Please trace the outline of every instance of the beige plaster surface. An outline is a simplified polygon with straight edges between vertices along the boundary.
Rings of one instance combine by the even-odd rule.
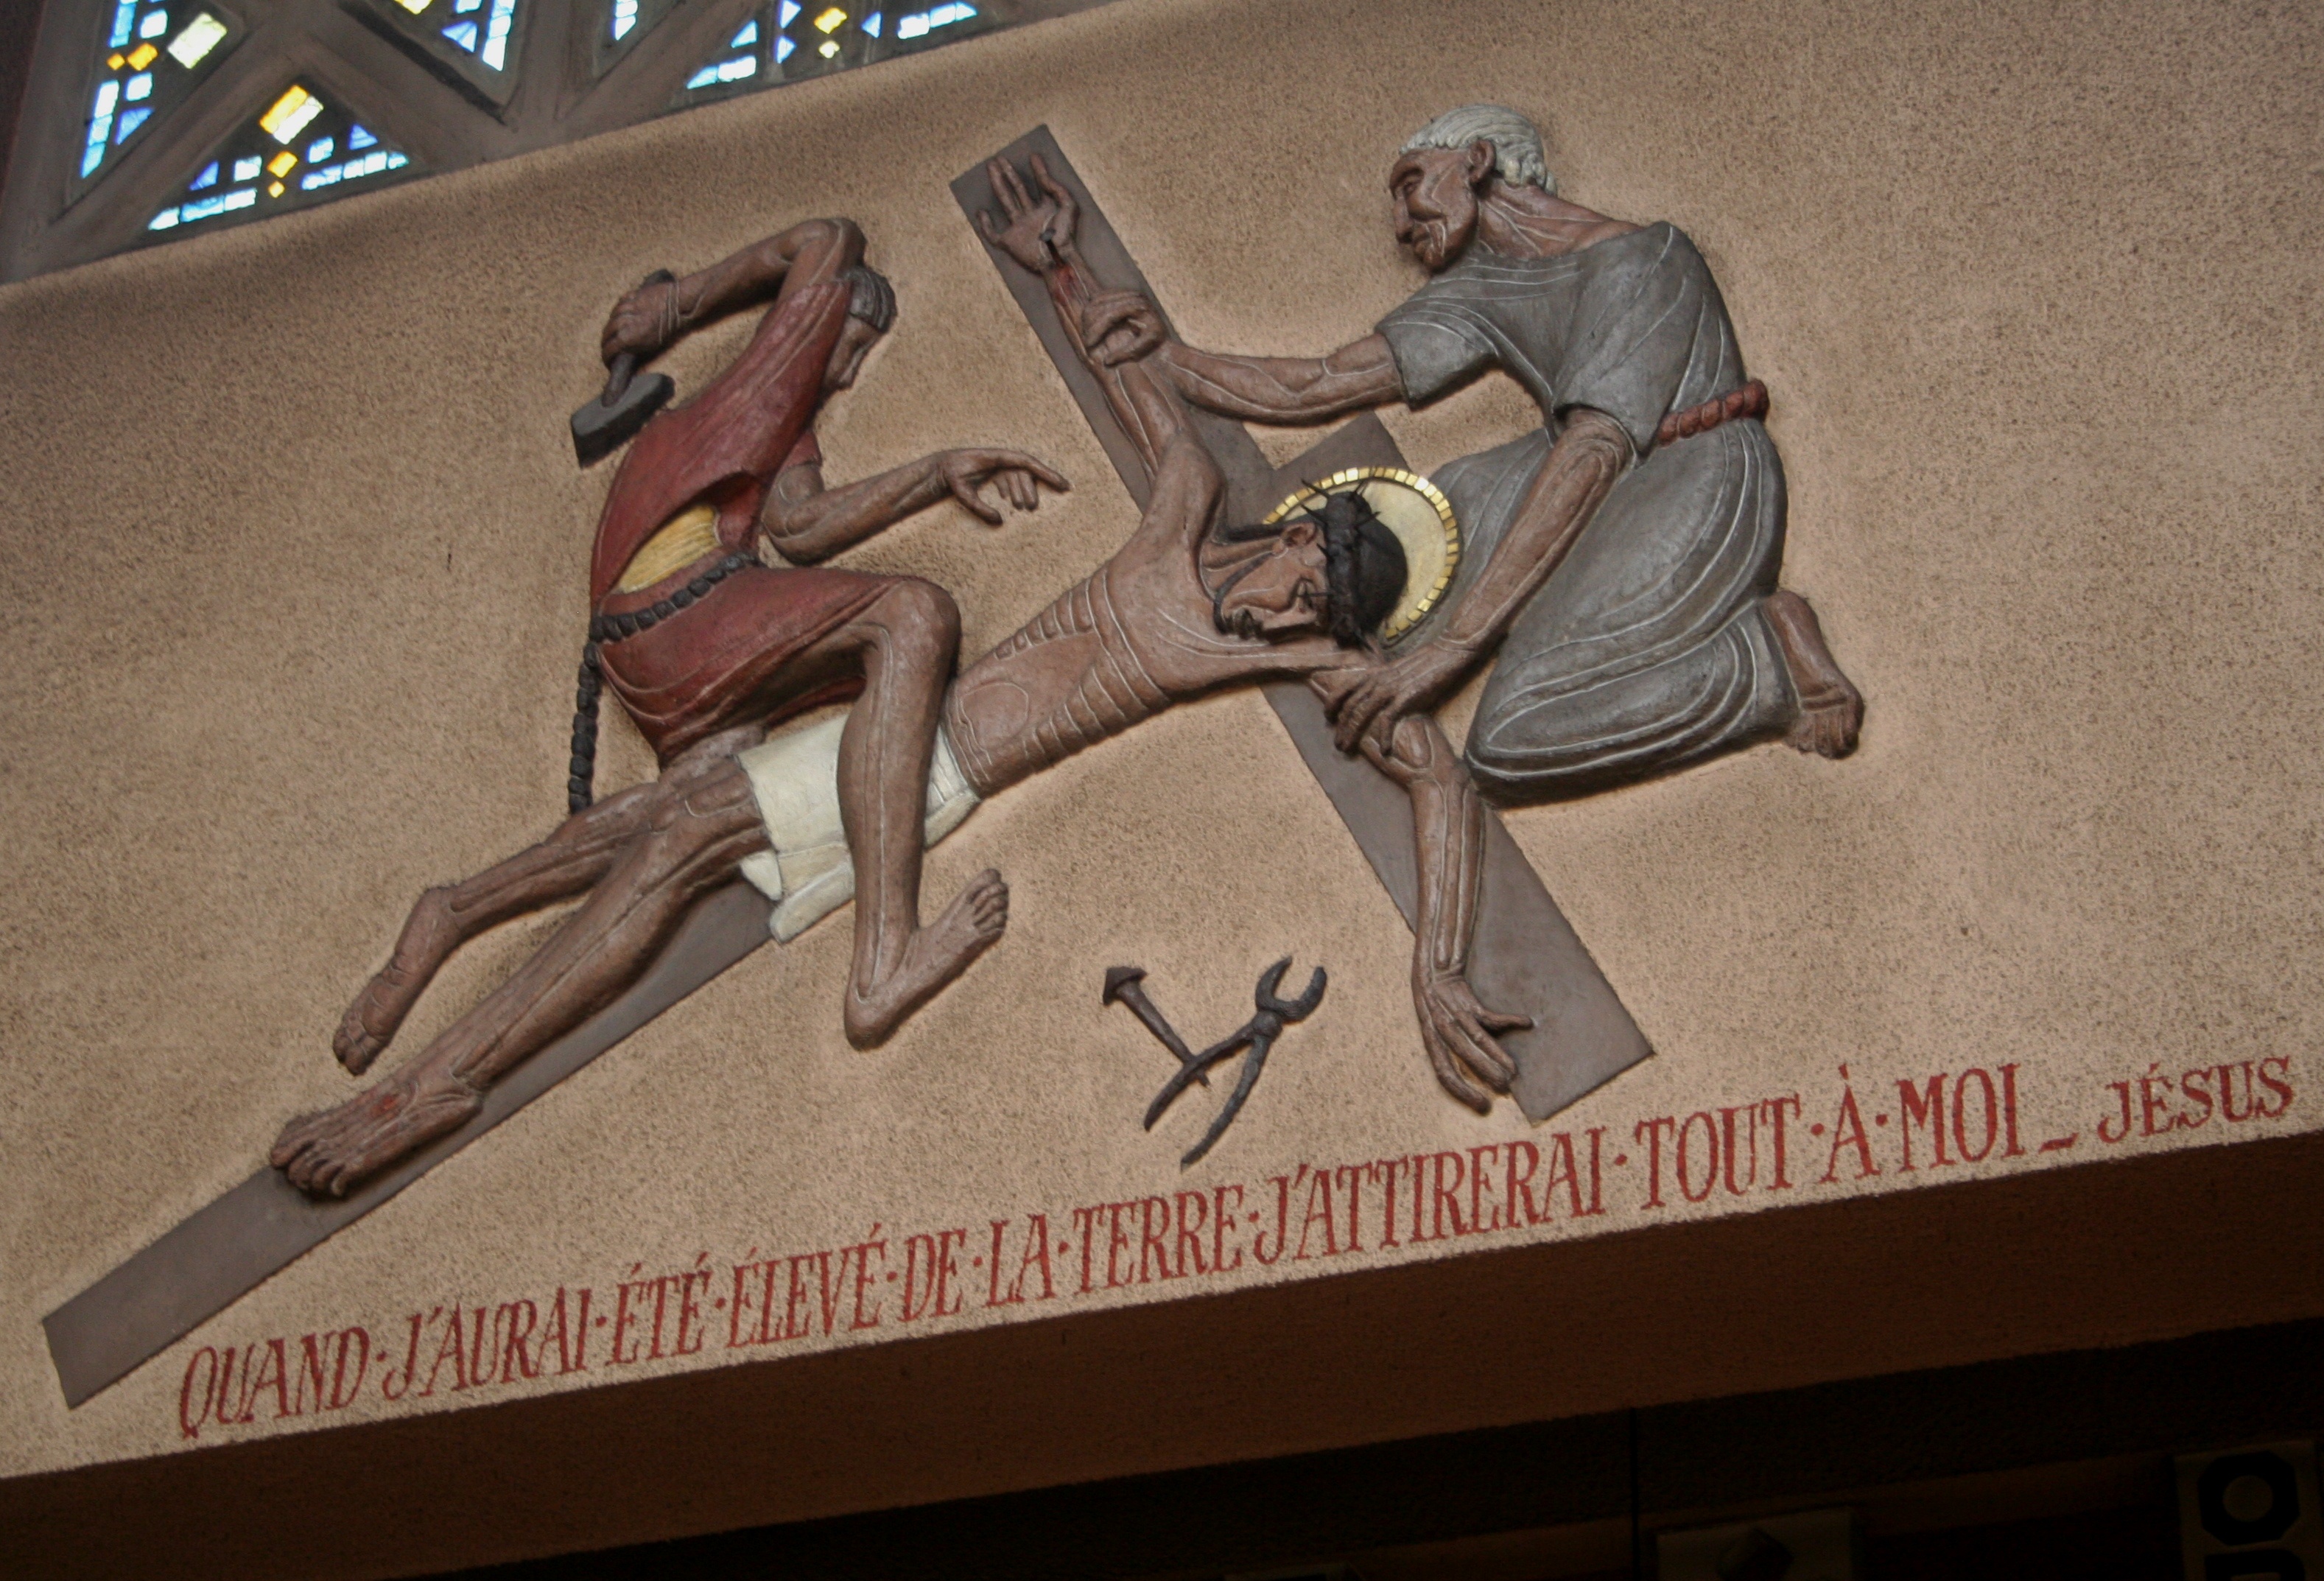
[[[1079,17],[0,290],[5,770],[1,770],[0,1475],[179,1451],[179,1386],[197,1352],[355,1326],[400,1341],[407,1314],[645,1276],[959,1225],[978,1251],[989,1222],[1170,1191],[1204,1105],[1136,1130],[1167,1064],[1096,988],[1105,966],[1134,959],[1190,1036],[1240,1020],[1256,968],[1289,949],[1333,974],[1325,1007],[1285,1044],[1248,1113],[1185,1187],[1241,1182],[1256,1206],[1296,1169],[1588,1132],[1634,1152],[1637,1122],[1800,1093],[1799,1125],[1834,1119],[1848,1065],[1868,1120],[1906,1077],[2019,1068],[2024,1156],[1900,1176],[1884,1128],[1876,1179],[1795,1154],[1799,1189],[1643,1208],[1638,1164],[1608,1174],[1606,1216],[1236,1273],[1228,1287],[2315,1128],[2319,1014],[2317,408],[2319,16],[2310,6],[1560,4],[1130,0]],[[284,1119],[347,1094],[328,1037],[417,892],[539,838],[558,815],[587,538],[611,471],[572,468],[564,414],[589,392],[603,310],[649,266],[697,267],[797,217],[853,215],[902,299],[899,329],[820,427],[831,476],[848,479],[952,443],[1021,444],[1066,470],[1075,492],[992,532],[945,505],[852,557],[953,587],[977,653],[1104,558],[1133,518],[1119,483],[945,190],[971,162],[1046,120],[1192,340],[1253,351],[1319,350],[1360,334],[1418,281],[1383,226],[1387,155],[1429,114],[1485,97],[1537,115],[1566,195],[1616,215],[1679,223],[1717,270],[1791,476],[1788,583],[1809,595],[1871,709],[1861,751],[1835,764],[1768,746],[1673,780],[1508,820],[1659,1054],[1536,1133],[1507,1105],[1479,1121],[1438,1095],[1412,1034],[1403,926],[1261,699],[1231,694],[1167,715],[995,800],[930,860],[932,898],[991,862],[1014,886],[1009,938],[880,1054],[851,1051],[837,1025],[845,920],[756,956],[92,1402],[63,1409],[37,1318],[253,1169]],[[2113,1081],[2276,1059],[2300,1096],[2280,1118],[2100,1144]],[[2274,1269],[2240,1311],[2056,1310],[2043,1332],[1980,1334],[1963,1354],[2100,1343],[2324,1310],[2312,1274]],[[1530,409],[1498,381],[1389,424],[1422,470],[1517,433]],[[518,961],[552,919],[482,940],[442,980],[402,1038],[412,1048]],[[607,1370],[391,1405],[374,1386],[327,1426],[622,1380]],[[956,1328],[1224,1288],[1194,1280],[986,1312],[981,1274]],[[647,771],[646,754],[609,713],[601,789]],[[669,359],[686,390],[739,343],[739,322]],[[706,1350],[637,1374],[742,1364],[719,1319]],[[301,1430],[266,1413],[195,1446]],[[1503,1420],[1574,1403],[1513,1392]]]

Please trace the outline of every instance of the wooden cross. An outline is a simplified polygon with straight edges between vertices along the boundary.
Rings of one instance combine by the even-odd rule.
[[[1652,1052],[1639,1030],[1498,817],[1489,811],[1485,859],[1468,978],[1482,1002],[1497,1010],[1530,1015],[1535,1028],[1500,1038],[1518,1068],[1511,1093],[1528,1119],[1542,1122]],[[1406,792],[1364,761],[1338,752],[1320,703],[1304,683],[1286,680],[1263,688],[1280,721],[1409,925],[1416,918],[1417,874],[1412,818]],[[1383,425],[1369,413],[1346,424],[1281,469],[1272,467],[1240,421],[1196,410],[1192,426],[1228,482],[1228,520],[1253,522],[1311,479],[1353,467],[1405,467],[1404,458]],[[1143,464],[1056,314],[1044,282],[987,242],[986,249],[1139,507],[1147,503],[1148,485]],[[1080,207],[1077,243],[1098,287],[1135,290],[1162,306],[1046,125],[1017,140],[997,156],[1023,171],[1035,153]],[[982,161],[951,184],[973,230],[979,212],[1001,212]]]

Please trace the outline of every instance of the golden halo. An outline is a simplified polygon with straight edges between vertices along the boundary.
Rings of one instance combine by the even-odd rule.
[[[1404,591],[1382,627],[1382,641],[1393,643],[1433,610],[1449,585],[1460,560],[1461,541],[1455,513],[1444,494],[1425,478],[1406,470],[1382,467],[1343,469],[1292,494],[1266,516],[1262,524],[1272,526],[1296,513],[1319,506],[1324,495],[1352,491],[1360,493],[1400,542],[1406,559],[1407,575]]]

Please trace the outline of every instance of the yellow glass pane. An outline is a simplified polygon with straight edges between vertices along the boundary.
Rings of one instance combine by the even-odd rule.
[[[159,55],[159,51],[150,42],[141,44],[127,56],[127,62],[132,68],[141,70],[149,65]]]
[[[827,40],[819,47],[819,53],[826,60],[835,58],[840,48],[836,42]]]
[[[260,125],[280,143],[289,143],[322,111],[322,102],[300,87],[293,86],[285,92],[260,119]]]
[[[167,47],[171,55],[189,70],[200,62],[228,34],[226,25],[214,15],[205,12],[196,15]]]
[[[117,70],[123,68],[125,63],[126,57],[119,52],[115,52],[109,56],[107,60],[108,69]]]
[[[270,198],[279,198],[283,195],[285,189],[282,182],[277,180],[271,183],[266,190]]]
[[[836,6],[832,6],[815,18],[814,24],[819,31],[828,33],[834,31],[847,20],[848,13]]]
[[[431,3],[431,0],[397,0],[407,11],[415,15],[424,13]]]
[[[298,156],[287,150],[279,153],[271,159],[266,167],[269,173],[278,178],[286,174],[298,164]]]

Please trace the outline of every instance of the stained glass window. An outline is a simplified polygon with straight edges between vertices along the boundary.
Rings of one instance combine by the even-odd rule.
[[[593,37],[593,75],[602,76],[678,5],[680,0],[600,0],[598,21]]]
[[[0,281],[9,281],[399,181],[420,173],[447,171],[558,144],[673,110],[844,70],[1104,4],[1106,0],[32,0],[43,20],[31,61],[41,116],[59,122],[18,141],[7,176],[8,212],[23,221],[0,229]],[[448,89],[415,79],[416,61]]]
[[[961,0],[900,12],[881,0],[857,0],[852,5],[818,0],[772,0],[719,51],[688,77],[678,98],[680,103],[826,74],[986,31],[991,21],[976,6]]]
[[[111,167],[120,151],[152,123],[176,107],[241,39],[245,30],[235,14],[214,4],[155,3],[152,0],[112,0],[106,7],[69,193],[76,198]]]
[[[409,157],[328,99],[300,84],[293,84],[203,162],[178,197],[148,222],[148,233],[173,232],[184,227],[254,218],[337,197],[354,188],[382,186],[416,170]]]
[[[522,19],[520,0],[362,0],[357,14],[459,85],[475,90],[494,106],[505,105],[512,89],[518,32]]]

